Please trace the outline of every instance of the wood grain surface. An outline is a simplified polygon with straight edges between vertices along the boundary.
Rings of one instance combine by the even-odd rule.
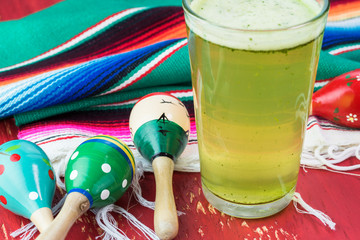
[[[319,170],[308,170],[300,169],[297,191],[309,205],[329,215],[336,224],[335,232],[322,224],[319,220],[312,216],[298,213],[292,203],[283,211],[275,215],[264,219],[252,220],[239,219],[227,216],[214,209],[206,200],[201,190],[200,174],[175,172],[173,178],[173,186],[176,205],[178,210],[186,214],[179,216],[179,235],[175,238],[179,240],[188,239],[205,239],[209,240],[226,239],[302,239],[306,240],[310,239],[323,240],[321,239],[352,240],[360,239],[360,177],[345,175]],[[51,5],[60,0],[0,0],[0,16],[2,21],[19,18]],[[90,211],[77,220],[68,235],[67,239],[94,239],[103,232],[97,225],[94,216]],[[146,225],[153,229],[154,212],[139,205],[134,198],[130,190],[116,203],[126,209]],[[18,216],[0,207],[0,239],[12,239],[9,234],[30,221]],[[12,118],[0,121],[0,143],[17,138],[17,129]],[[146,173],[145,178],[140,181],[144,198],[155,201],[155,181],[153,173]],[[147,238],[137,232],[120,215],[112,214],[118,222],[119,226],[131,240]],[[54,201],[58,201],[65,194],[58,189]],[[346,161],[353,163],[358,162],[357,158],[352,158]],[[359,174],[360,171],[352,171]]]

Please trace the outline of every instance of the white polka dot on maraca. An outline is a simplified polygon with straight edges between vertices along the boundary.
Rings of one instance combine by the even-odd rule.
[[[127,179],[124,179],[122,183],[122,187],[125,188],[126,187],[128,182]]]
[[[77,151],[74,153],[73,154],[70,159],[73,160],[78,156],[79,152]]]
[[[70,175],[70,180],[74,180],[78,175],[78,171],[77,170],[73,170]]]
[[[108,189],[104,189],[101,193],[100,197],[101,197],[102,200],[106,200],[110,195],[110,191]]]
[[[111,166],[109,164],[105,163],[103,164],[102,164],[101,168],[104,173],[109,173],[111,170]]]
[[[30,200],[34,200],[38,199],[38,193],[36,192],[30,192],[29,194],[29,198]]]

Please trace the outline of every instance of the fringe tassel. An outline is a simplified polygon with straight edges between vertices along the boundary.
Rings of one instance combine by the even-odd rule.
[[[347,174],[351,175],[360,176],[359,174],[348,173],[344,173],[344,172],[353,170],[360,169],[360,164],[356,164],[351,166],[343,166],[335,165],[344,161],[350,157],[355,156],[360,161],[360,145],[346,148],[341,148],[335,145],[328,146],[327,152],[323,152],[323,147],[317,147],[313,153],[306,152],[302,153],[301,166],[316,169],[321,169],[339,173]]]
[[[111,212],[119,213],[129,221],[133,225],[144,235],[146,239],[150,239],[159,240],[154,231],[146,226],[138,220],[131,214],[124,209],[116,205],[112,204],[107,206],[100,209],[94,209],[92,210],[96,216],[96,220],[100,228],[104,230],[104,233],[95,239],[101,238],[104,240],[130,240],[122,230],[118,227],[118,223],[110,213]],[[140,184],[140,180],[144,175],[144,168],[142,162],[137,162],[136,167],[135,175],[131,185],[136,200],[143,206],[153,210],[155,209],[155,202],[149,201],[145,199],[142,195],[142,190]]]
[[[15,231],[10,234],[13,238],[20,236],[20,239],[23,240],[30,240],[38,230],[35,225],[31,222],[27,224]],[[53,208],[52,206],[52,211],[53,215],[55,215],[59,212],[65,201],[65,197],[67,196],[64,196]]]
[[[305,172],[307,172],[307,168],[311,169],[326,170],[330,172],[339,173],[345,175],[355,176],[360,177],[360,174],[353,173],[341,171],[334,170],[329,168],[325,166],[320,167],[304,165],[301,165],[301,166]]]
[[[59,176],[60,176],[60,172],[59,169],[55,169],[56,173],[55,171],[56,183],[56,185],[62,189],[66,191],[66,187],[64,182],[63,182]]]
[[[144,168],[142,163],[140,161],[138,164],[137,162],[136,168],[135,175],[131,185],[136,200],[143,206],[153,210],[155,209],[155,202],[149,201],[142,197],[142,191],[139,181],[140,183],[140,179],[144,176]]]
[[[31,222],[11,233],[10,236],[14,238],[20,236],[20,239],[23,240],[30,240],[34,235],[37,231],[37,229],[33,223]]]
[[[96,238],[97,239],[102,237],[103,240],[130,240],[122,230],[118,228],[117,222],[110,213],[111,212],[119,213],[129,221],[133,225],[144,235],[146,239],[151,240],[151,239],[156,240],[161,240],[156,236],[155,232],[146,226],[138,220],[131,214],[124,209],[118,206],[112,204],[105,207],[93,211],[96,215],[96,220],[98,224],[104,231],[104,233]]]
[[[313,208],[304,201],[299,193],[295,192],[292,200],[293,200],[294,207],[296,208],[297,212],[305,214],[308,214],[313,215],[321,221],[325,226],[329,226],[331,228],[329,229],[335,230],[335,225],[337,224],[333,222],[329,216],[320,211]],[[304,210],[299,209],[297,205],[299,203]]]
[[[353,170],[358,169],[360,168],[360,164],[355,165],[351,166],[340,166],[334,165],[342,162],[346,159],[352,156],[357,156],[360,154],[358,153],[360,144],[358,147],[355,147],[349,148],[345,150],[341,153],[340,154],[336,154],[333,152],[339,148],[336,146],[330,146],[328,150],[329,157],[333,158],[331,159],[333,160],[329,160],[322,156],[320,153],[321,148],[320,147],[316,148],[314,154],[316,159],[326,166],[335,170],[342,171],[349,171]]]

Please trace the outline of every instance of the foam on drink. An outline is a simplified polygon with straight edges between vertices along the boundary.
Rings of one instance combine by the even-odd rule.
[[[214,0],[195,0],[191,2],[190,7],[200,18],[192,21],[187,20],[187,23],[194,32],[203,38],[214,43],[231,48],[253,50],[275,50],[291,48],[308,42],[320,35],[323,30],[321,21],[312,21],[322,10],[319,4],[314,0],[224,0],[220,1]],[[285,31],[277,31],[285,28],[292,28]],[[214,24],[205,23],[204,19],[207,20]],[[306,25],[308,26],[299,28],[300,25]],[[233,29],[233,31],[229,33],[229,29]],[[228,28],[224,31],[223,27]]]

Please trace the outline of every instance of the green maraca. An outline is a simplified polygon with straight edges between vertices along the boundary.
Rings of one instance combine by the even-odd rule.
[[[64,239],[75,221],[79,217],[90,208],[102,207],[116,202],[125,192],[131,184],[135,171],[135,163],[133,155],[131,151],[126,144],[114,137],[101,135],[90,138],[79,145],[70,158],[65,173],[65,183],[67,192],[67,196],[63,207],[58,215],[45,232],[41,233],[37,239],[57,240]]]
[[[190,126],[190,120],[187,110],[182,102],[174,96],[164,93],[152,93],[144,97],[137,102],[131,111],[129,123],[133,141],[141,155],[146,159],[152,162],[156,184],[156,197],[155,202],[154,225],[156,234],[162,239],[172,239],[178,234],[178,221],[176,207],[173,194],[172,185],[172,178],[174,166],[174,162],[181,154],[187,145]]]

